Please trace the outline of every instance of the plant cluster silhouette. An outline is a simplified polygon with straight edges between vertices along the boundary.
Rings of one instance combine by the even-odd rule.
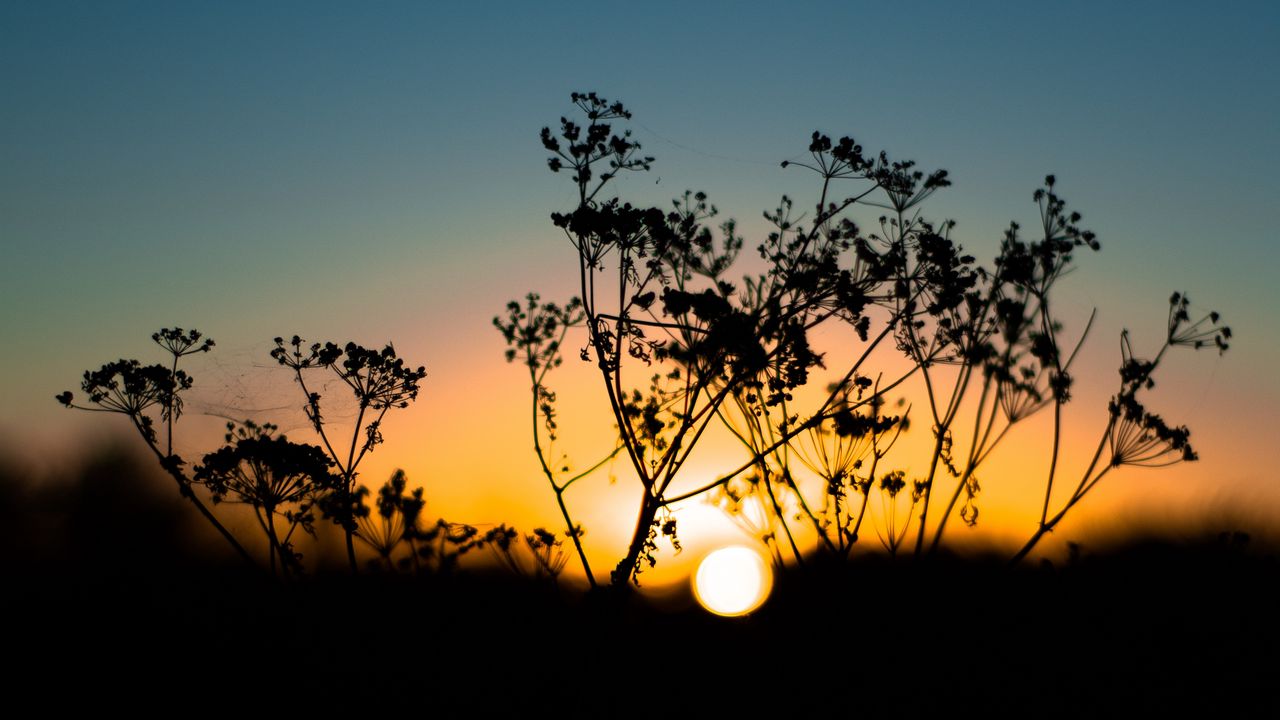
[[[550,216],[575,250],[579,293],[564,306],[511,303],[507,320],[494,319],[510,347],[506,359],[524,361],[533,380],[535,447],[590,578],[580,536],[549,467],[538,433],[555,433],[554,393],[546,389],[546,374],[561,362],[559,348],[568,327],[581,324],[587,337],[580,358],[595,365],[618,432],[618,447],[637,477],[637,521],[628,547],[611,574],[613,585],[627,584],[655,562],[659,533],[677,542],[674,505],[705,494],[758,536],[780,564],[786,551],[803,564],[796,523],[809,526],[824,553],[847,558],[860,537],[872,493],[882,496],[874,528],[890,554],[909,543],[917,555],[938,549],[952,516],[970,525],[978,523],[979,469],[1014,427],[1046,407],[1054,413],[1043,509],[1036,531],[1014,560],[1022,559],[1113,467],[1194,461],[1187,427],[1170,425],[1138,402],[1166,351],[1174,347],[1227,349],[1231,333],[1215,312],[1193,321],[1185,293],[1172,296],[1166,342],[1152,361],[1139,360],[1124,335],[1121,379],[1097,453],[1078,486],[1055,515],[1050,513],[1059,472],[1064,406],[1072,399],[1072,365],[1094,319],[1072,343],[1064,340],[1054,301],[1057,282],[1073,269],[1077,252],[1100,250],[1099,241],[1058,193],[1054,175],[1031,195],[1040,215],[1031,235],[1011,222],[991,266],[982,266],[951,237],[955,222],[927,218],[923,205],[952,182],[946,170],[923,171],[915,162],[866,151],[855,139],[812,133],[807,159],[780,164],[816,175],[817,193],[807,218],[786,195],[764,218],[771,227],[750,261],[738,263],[745,242],[733,220],[722,220],[704,192],[686,192],[667,209],[634,205],[604,192],[623,174],[650,170],[654,161],[622,126],[632,117],[629,109],[594,93],[572,93],[575,114],[540,132],[551,172],[568,174],[577,196],[576,207]],[[699,488],[676,482],[699,440],[716,424],[726,427],[745,447],[746,461]],[[915,378],[933,445],[918,474],[887,464],[914,406],[895,414],[885,411]],[[819,351],[812,341],[817,327],[847,327],[848,344]],[[822,369],[840,373],[816,402],[806,402],[801,392]],[[817,494],[796,477],[800,467],[823,481]],[[907,367],[883,361],[885,348],[908,359]],[[870,211],[872,218],[860,225],[853,215]],[[735,280],[729,271],[744,265],[749,269]]]
[[[246,562],[255,563],[247,549],[206,504],[236,503],[250,507],[268,546],[267,566],[273,575],[288,576],[304,573],[303,557],[296,542],[296,530],[314,537],[317,514],[342,529],[350,571],[357,572],[356,539],[374,551],[369,567],[390,572],[437,573],[452,570],[464,554],[490,547],[498,560],[525,576],[557,578],[565,563],[560,540],[541,527],[524,536],[504,525],[485,531],[441,518],[428,523],[422,488],[409,489],[405,473],[397,470],[375,494],[357,481],[360,462],[384,441],[381,429],[388,411],[407,408],[417,397],[426,369],[407,366],[390,344],[378,351],[349,342],[342,346],[331,342],[307,345],[300,337],[276,338],[271,357],[291,372],[304,397],[303,411],[321,444],[291,442],[275,425],[248,420],[228,423],[223,446],[209,453],[188,473],[186,461],[173,452],[175,427],[183,409],[182,393],[193,387],[194,379],[177,365],[183,357],[212,350],[216,344],[196,330],[164,328],[151,337],[170,357],[169,364],[144,365],[135,359],[119,360],[83,374],[81,401],[69,390],[55,398],[66,407],[125,415],[182,494]],[[351,392],[358,410],[348,434],[332,424],[321,409],[329,407],[315,375],[328,373]],[[163,445],[156,428],[159,424],[165,428]]]
[[[270,356],[293,376],[315,443],[298,443],[253,420],[229,424],[224,444],[191,468],[172,448],[185,394],[194,384],[182,360],[215,347],[197,330],[164,328],[151,337],[168,358],[154,365],[121,359],[84,374],[79,401],[70,390],[56,397],[66,407],[124,415],[186,500],[248,561],[251,555],[209,506],[232,502],[250,507],[268,547],[266,566],[281,576],[304,571],[296,533],[314,534],[318,517],[342,530],[349,569],[358,571],[357,540],[372,553],[367,565],[389,572],[441,572],[480,547],[522,576],[556,579],[573,555],[593,588],[600,582],[584,547],[585,526],[570,511],[569,490],[611,462],[625,462],[636,483],[635,525],[625,550],[609,573],[609,584],[625,588],[656,563],[661,538],[679,550],[678,505],[696,497],[718,505],[763,542],[776,563],[805,564],[807,536],[823,555],[848,560],[871,527],[888,554],[936,552],[953,518],[972,526],[979,521],[980,470],[1014,428],[1043,410],[1053,412],[1040,520],[1014,560],[1020,560],[1113,470],[1126,466],[1162,466],[1196,459],[1188,429],[1146,409],[1157,369],[1172,348],[1227,350],[1231,332],[1215,312],[1193,317],[1186,293],[1172,294],[1164,342],[1150,360],[1136,353],[1127,332],[1121,335],[1120,387],[1111,397],[1097,449],[1075,486],[1062,482],[1064,408],[1074,396],[1073,366],[1095,318],[1071,339],[1056,313],[1056,288],[1081,253],[1099,251],[1099,241],[1061,197],[1052,174],[1032,195],[1039,219],[1030,231],[1011,222],[990,265],[982,265],[952,238],[955,222],[925,215],[926,201],[952,184],[949,174],[814,131],[803,160],[782,162],[782,168],[813,174],[816,193],[806,213],[787,195],[763,216],[770,229],[750,253],[736,222],[722,219],[706,193],[687,191],[665,209],[632,204],[610,194],[622,174],[648,171],[653,163],[625,127],[631,111],[594,93],[572,93],[575,114],[540,132],[550,171],[570,177],[577,204],[550,217],[575,251],[578,294],[564,303],[546,302],[532,292],[492,320],[508,345],[505,358],[528,371],[534,451],[564,522],[560,531],[477,527],[426,518],[424,493],[398,471],[375,493],[359,482],[361,464],[382,442],[385,417],[416,402],[427,371],[407,365],[394,349],[276,337]],[[578,357],[594,366],[618,435],[594,462],[576,473],[557,447],[559,420],[549,374],[563,363],[569,333],[585,335]],[[691,454],[713,428],[723,428],[743,446],[742,461],[701,486],[684,478]],[[924,426],[931,450],[911,464],[901,457],[903,434]],[[343,422],[322,390],[336,383],[355,405],[353,421]]]

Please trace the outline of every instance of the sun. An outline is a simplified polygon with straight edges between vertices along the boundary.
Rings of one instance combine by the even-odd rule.
[[[772,586],[772,573],[764,558],[753,549],[743,546],[730,546],[717,549],[706,555],[699,565],[694,577],[694,593],[700,604],[712,613],[729,617],[745,615],[757,609],[767,598]]]

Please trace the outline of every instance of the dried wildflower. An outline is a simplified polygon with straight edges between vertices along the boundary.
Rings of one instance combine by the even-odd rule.
[[[1167,345],[1189,347],[1196,350],[1212,345],[1218,349],[1220,355],[1229,348],[1228,340],[1232,337],[1231,328],[1220,324],[1220,315],[1213,310],[1194,322],[1190,322],[1189,299],[1185,293],[1174,292],[1171,297],[1168,320]]]
[[[278,558],[285,572],[300,570],[301,555],[293,550],[292,535],[298,527],[308,534],[313,534],[313,508],[317,500],[341,489],[341,479],[330,472],[332,462],[320,447],[290,442],[284,435],[275,435],[276,427],[269,424],[261,426],[247,420],[243,424],[227,423],[227,445],[205,456],[195,469],[194,481],[209,489],[215,503],[227,501],[242,503],[252,507],[269,542],[273,572]]]
[[[274,338],[276,347],[269,353],[279,364],[292,370],[305,398],[304,410],[343,482],[340,490],[327,496],[318,506],[325,516],[344,529],[349,563],[353,573],[357,568],[354,545],[358,519],[368,514],[368,508],[363,505],[355,481],[357,469],[364,457],[384,441],[381,426],[386,413],[393,408],[404,409],[418,397],[420,383],[426,375],[425,367],[412,368],[405,365],[390,343],[381,350],[369,349],[351,342],[341,347],[332,342],[307,344],[296,334],[286,342],[282,336]],[[346,385],[359,407],[350,444],[341,447],[330,440],[322,410],[322,395],[309,389],[306,377],[315,370],[328,370]]]
[[[76,404],[74,392],[65,391],[55,397],[65,407],[100,412],[118,413],[127,416],[164,470],[173,478],[180,492],[223,537],[242,558],[251,562],[249,554],[192,490],[192,482],[183,469],[185,461],[173,452],[174,426],[183,409],[181,393],[193,387],[193,379],[177,366],[182,357],[200,352],[208,352],[214,345],[213,339],[204,338],[198,330],[185,331],[179,328],[164,328],[151,336],[153,340],[172,357],[169,367],[154,365],[144,366],[138,360],[124,359],[103,365],[99,370],[85,372],[80,386],[89,404]],[[158,443],[154,417],[156,413],[168,428],[164,449]]]
[[[128,416],[149,443],[157,441],[153,420],[146,412],[154,407],[160,409],[162,417],[166,418],[180,414],[181,404],[178,394],[192,386],[192,379],[182,370],[175,371],[160,365],[143,366],[137,360],[123,359],[102,366],[99,370],[85,372],[80,387],[94,407],[75,406],[73,394],[69,391],[59,394],[56,399],[66,407],[120,413]]]
[[[421,519],[426,503],[421,486],[408,492],[406,473],[402,470],[396,470],[373,497],[372,509],[363,503],[367,493],[357,493],[361,509],[354,512],[357,528],[355,536],[371,547],[387,570],[394,570],[406,566],[417,567],[416,541],[422,536]],[[395,561],[394,556],[401,545],[407,545],[409,549],[408,557]]]

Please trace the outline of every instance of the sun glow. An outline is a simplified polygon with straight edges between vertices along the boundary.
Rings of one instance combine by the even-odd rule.
[[[729,546],[712,551],[700,563],[694,577],[694,592],[700,604],[712,613],[724,616],[740,616],[751,612],[759,607],[767,597],[772,587],[772,573],[764,558],[756,551],[744,546]]]

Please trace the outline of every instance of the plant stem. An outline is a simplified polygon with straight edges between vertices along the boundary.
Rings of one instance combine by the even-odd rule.
[[[1091,478],[1093,465],[1088,469],[1076,491],[1061,510],[1047,522],[1043,522],[1024,546],[1009,561],[1010,566],[1016,565],[1027,556],[1045,534],[1051,532],[1071,508],[1076,504],[1112,469],[1113,465],[1108,465]]]
[[[190,482],[169,458],[175,458],[178,456],[165,456],[151,440],[147,439],[142,426],[136,418],[131,416],[136,428],[142,433],[147,445],[156,456],[162,468],[174,479],[178,486],[180,494],[191,502],[201,514],[223,537],[244,560],[251,565],[257,565],[248,552],[196,496],[190,487]]]
[[[986,431],[979,435],[979,430],[990,388],[992,384],[990,375],[985,377],[982,393],[976,414],[971,448],[965,470],[940,519],[929,549],[930,553],[936,552],[950,517],[961,494],[978,466],[985,457],[985,444],[999,409],[998,403],[993,402]],[[1002,435],[997,437],[997,443]]]
[[[563,499],[563,489],[558,488],[555,492],[556,500],[566,524],[568,534],[573,543],[582,565],[590,586],[593,590],[598,586],[591,569],[580,540],[580,532],[573,524],[566,505]]]
[[[566,531],[574,545],[591,588],[596,588],[597,584],[584,551],[578,534],[563,498],[563,493],[570,483],[560,486],[555,481],[553,472],[547,462],[541,445],[539,415],[539,398],[542,387],[534,366],[530,365],[530,374],[533,384],[531,392],[532,398],[532,422],[535,451],[544,475],[552,487],[560,510],[566,525]]]
[[[772,484],[768,477],[767,470],[763,470],[762,481],[775,513],[781,522],[790,546],[798,564],[803,566],[803,559],[783,511],[772,489]]]
[[[274,523],[274,511],[270,508],[266,508],[267,522],[267,532],[270,544],[271,560],[271,568],[273,576],[276,575],[276,556],[279,555],[282,571],[285,561],[284,556],[276,535]]]
[[[636,527],[633,537],[626,554],[614,570],[611,577],[612,585],[617,588],[622,588],[627,586],[636,570],[640,553],[648,536],[648,532],[652,528],[657,510],[662,504],[653,499],[647,489],[637,517]]]

